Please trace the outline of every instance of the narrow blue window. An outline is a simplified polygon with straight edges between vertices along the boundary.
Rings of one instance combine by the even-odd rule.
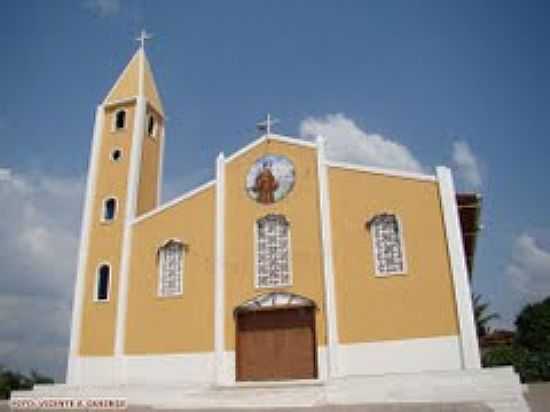
[[[105,200],[104,207],[104,212],[103,219],[106,221],[110,221],[114,219],[116,212],[116,199],[112,198],[108,198],[110,199]]]

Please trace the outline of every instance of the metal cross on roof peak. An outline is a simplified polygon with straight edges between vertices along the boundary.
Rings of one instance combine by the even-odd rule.
[[[271,127],[280,122],[279,121],[278,119],[272,119],[270,113],[268,113],[265,121],[260,122],[256,125],[258,130],[266,132],[267,136],[271,134]]]
[[[140,47],[143,48],[145,47],[145,41],[148,40],[152,39],[152,34],[146,32],[146,30],[142,30],[140,34],[136,39],[140,44]]]

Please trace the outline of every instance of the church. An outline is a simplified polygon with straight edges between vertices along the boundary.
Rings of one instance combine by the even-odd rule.
[[[468,402],[486,404],[497,410],[526,410],[518,377],[511,368],[482,369],[473,313],[468,268],[473,255],[471,234],[464,230],[464,197],[457,196],[449,168],[437,167],[433,176],[330,161],[326,156],[323,136],[312,142],[272,133],[268,123],[265,134],[231,155],[222,153],[211,162],[216,178],[166,203],[161,203],[163,156],[170,144],[165,125],[165,111],[142,43],[96,111],[84,205],[76,281],[66,385],[34,388],[35,395],[121,395],[131,403],[174,407],[243,406],[306,406],[328,404]]]

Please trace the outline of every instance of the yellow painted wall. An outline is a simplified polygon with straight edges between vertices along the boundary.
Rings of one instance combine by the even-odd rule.
[[[452,282],[437,183],[334,168],[329,168],[331,211],[339,334],[341,343],[353,343],[452,335],[458,335],[458,328]],[[397,214],[401,220],[408,271],[405,275],[396,275],[384,278],[375,276],[372,241],[370,233],[364,226],[373,216],[385,212]]]
[[[154,112],[148,111],[146,117],[145,134],[143,142],[142,151],[138,194],[137,207],[137,216],[147,212],[153,209],[157,206],[157,200],[158,180],[160,156],[161,141],[164,137],[160,135],[153,137],[149,136],[147,132],[149,114],[153,115],[157,124],[157,130],[161,130],[162,123],[160,117]]]
[[[270,141],[259,145],[228,163],[226,167],[226,202],[225,273],[226,277],[225,314],[225,346],[227,350],[235,350],[235,324],[232,311],[244,301],[257,295],[276,290],[282,290],[308,297],[317,303],[316,332],[318,344],[324,344],[325,338],[322,261],[321,253],[319,202],[317,183],[316,149],[274,141]],[[254,254],[254,225],[259,218],[272,213],[285,215],[290,224],[293,286],[279,289],[255,289]],[[262,205],[251,199],[245,189],[245,180],[250,168],[258,159],[267,154],[284,154],[295,164],[296,180],[293,190],[282,200],[271,205]]]
[[[134,106],[130,105],[106,108],[99,152],[99,163],[90,233],[89,254],[86,266],[85,289],[80,350],[80,355],[97,356],[104,356],[113,354],[116,305],[118,285],[125,205],[126,189],[134,112]],[[98,266],[103,262],[111,263],[111,283],[110,298],[108,302],[93,302],[96,285],[96,273]],[[111,195],[118,199],[115,219],[110,223],[102,223],[103,200]],[[127,109],[126,128],[113,132],[112,128],[114,112],[121,107]],[[116,163],[111,160],[110,155],[115,148],[120,148],[123,154],[121,159]]]
[[[213,334],[214,224],[214,188],[210,187],[168,209],[135,224],[133,231],[133,245],[130,271],[125,353],[132,354],[200,352],[213,351]],[[159,247],[172,237],[178,239],[188,246],[184,261],[183,295],[175,297],[158,297],[158,273],[157,252]]]

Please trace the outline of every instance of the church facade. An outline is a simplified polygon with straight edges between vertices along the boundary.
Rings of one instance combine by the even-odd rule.
[[[231,155],[220,154],[213,164],[216,174],[213,180],[169,202],[160,204],[165,131],[164,109],[143,46],[135,54],[103,102],[97,107],[83,216],[67,375],[67,387],[138,385],[201,385],[224,387],[277,382],[326,385],[352,377],[419,376],[487,376],[482,374],[458,209],[450,170],[439,166],[433,176],[333,162],[326,158],[323,137],[313,142],[268,133]]]

